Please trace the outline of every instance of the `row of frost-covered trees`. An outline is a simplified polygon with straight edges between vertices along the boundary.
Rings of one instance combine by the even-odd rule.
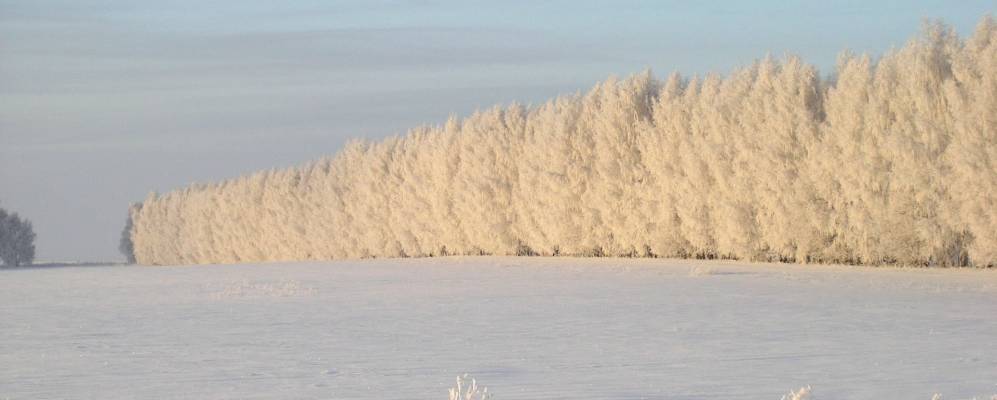
[[[844,53],[829,79],[798,58],[765,59],[725,76],[655,78],[649,73],[603,82],[587,93],[557,98],[537,107],[499,107],[377,142],[355,141],[333,157],[290,169],[265,171],[215,184],[193,186],[149,198],[131,208],[122,248],[144,265],[470,254],[520,254],[697,257],[832,263],[987,266],[997,264],[997,29],[988,16],[966,41],[941,24],[928,25],[923,35],[877,59]]]

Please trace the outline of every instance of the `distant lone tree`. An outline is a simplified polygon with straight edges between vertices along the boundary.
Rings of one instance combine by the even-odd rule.
[[[15,213],[9,213],[0,207],[0,260],[4,265],[16,267],[25,264],[29,264],[34,260],[35,254],[35,248],[34,244],[35,236],[31,222],[26,219],[23,219]]]

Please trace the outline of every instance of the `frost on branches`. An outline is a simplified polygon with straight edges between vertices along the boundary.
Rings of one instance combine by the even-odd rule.
[[[199,184],[149,198],[131,208],[122,249],[141,264],[219,263],[470,254],[521,255],[665,256],[806,262],[951,266],[997,266],[997,38],[994,19],[986,17],[965,41],[942,24],[927,25],[922,35],[878,59],[844,53],[829,80],[798,58],[766,58],[726,76],[685,77],[675,74],[660,81],[647,72],[621,80],[611,78],[586,93],[561,97],[535,107],[499,107],[377,142],[355,141],[333,157],[289,169],[264,171],[214,184]]]

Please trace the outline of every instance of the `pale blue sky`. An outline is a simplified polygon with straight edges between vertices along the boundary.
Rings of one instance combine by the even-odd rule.
[[[610,75],[626,75],[649,67],[662,77],[675,70],[685,73],[724,72],[767,54],[796,53],[828,73],[841,49],[878,54],[902,43],[918,31],[922,17],[941,18],[966,35],[984,14],[997,10],[994,1],[734,1],[698,2],[676,1],[274,1],[0,0],[0,205],[34,220],[40,260],[120,260],[116,247],[128,203],[143,199],[149,191],[165,191],[191,183],[217,180],[265,168],[287,166],[335,153],[348,137],[383,137],[423,123],[441,123],[451,112],[461,115],[502,102],[537,103],[558,94],[584,90]]]

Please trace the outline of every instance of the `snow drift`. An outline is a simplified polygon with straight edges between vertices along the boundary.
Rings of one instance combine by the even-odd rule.
[[[796,57],[766,58],[726,76],[685,77],[675,74],[660,81],[647,72],[621,80],[611,78],[586,93],[560,97],[539,106],[498,107],[376,142],[353,141],[334,157],[283,170],[271,170],[213,184],[197,184],[161,195],[154,194],[131,207],[121,248],[142,265],[445,255],[449,254],[659,256],[877,264],[986,266],[997,264],[997,44],[995,20],[986,16],[971,37],[964,40],[943,24],[927,24],[922,35],[877,60],[844,52],[829,79]]]

